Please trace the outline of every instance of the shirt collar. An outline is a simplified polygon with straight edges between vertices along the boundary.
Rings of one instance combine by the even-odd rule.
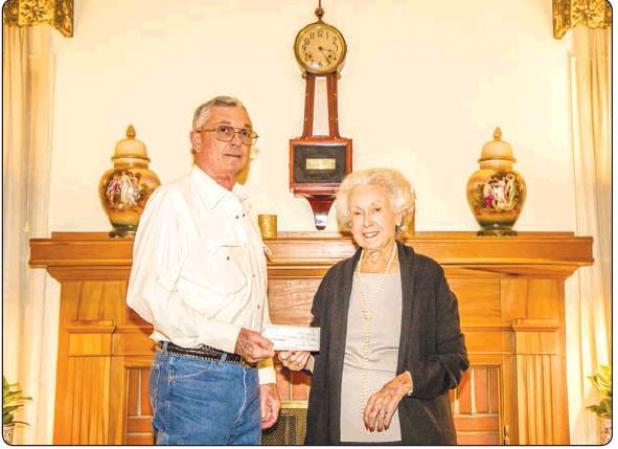
[[[238,183],[236,183],[233,187],[232,191],[238,198],[241,202],[243,202],[247,200],[249,195],[248,194],[247,189],[242,185]]]
[[[196,165],[193,165],[190,176],[192,180],[197,183],[200,189],[200,193],[203,197],[206,203],[207,207],[212,208],[216,207],[218,203],[229,195],[235,195],[240,201],[244,201],[247,197],[246,190],[236,182],[231,191],[227,190]]]

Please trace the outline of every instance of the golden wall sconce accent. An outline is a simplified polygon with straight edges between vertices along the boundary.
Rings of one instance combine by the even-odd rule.
[[[65,37],[73,37],[73,0],[8,0],[3,6],[3,23],[8,25],[27,26],[42,24],[48,24],[54,27]]]
[[[569,29],[574,27],[579,24],[583,24],[590,28],[603,28],[611,26],[612,20],[612,8],[610,3],[606,0],[552,0],[553,6],[553,36],[557,39],[561,39]]]

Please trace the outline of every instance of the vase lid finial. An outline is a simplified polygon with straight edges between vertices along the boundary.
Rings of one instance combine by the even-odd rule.
[[[112,160],[128,158],[133,158],[142,159],[149,161],[145,144],[136,138],[137,133],[133,124],[129,124],[126,129],[125,138],[118,141],[116,144]]]
[[[493,140],[489,141],[483,145],[481,152],[481,157],[478,162],[482,162],[492,160],[501,160],[513,162],[517,162],[516,161],[513,155],[513,150],[509,142],[502,140],[502,131],[500,127],[496,127],[493,133]]]
[[[501,127],[496,127],[494,131],[493,136],[494,140],[501,140],[502,138],[502,132],[500,128]]]

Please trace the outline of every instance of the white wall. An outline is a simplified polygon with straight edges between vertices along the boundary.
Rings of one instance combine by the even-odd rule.
[[[417,230],[475,230],[477,226],[465,200],[465,182],[477,166],[481,145],[491,138],[494,127],[499,125],[514,148],[518,168],[528,183],[528,199],[516,230],[574,230],[573,180],[569,137],[568,37],[558,42],[551,37],[551,0],[336,0],[324,0],[325,20],[341,29],[350,47],[340,83],[340,129],[343,136],[354,138],[354,168],[384,165],[399,167],[417,189]],[[56,39],[52,178],[49,225],[51,231],[103,231],[111,228],[98,200],[97,187],[100,176],[108,169],[115,142],[123,136],[128,123],[135,124],[139,138],[147,144],[152,167],[164,183],[186,174],[190,164],[188,135],[193,110],[198,104],[217,94],[234,94],[245,102],[261,137],[248,181],[258,210],[278,213],[279,230],[313,230],[313,216],[306,200],[293,197],[288,188],[288,139],[301,134],[304,87],[292,50],[295,33],[314,18],[315,0],[182,0],[75,0],[75,37]],[[337,229],[331,212],[329,230]]]

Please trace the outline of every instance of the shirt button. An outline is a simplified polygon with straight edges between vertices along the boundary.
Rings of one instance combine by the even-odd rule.
[[[257,307],[258,310],[262,308],[261,307],[259,304]]]
[[[239,219],[239,215],[236,215],[235,218],[238,219]]]
[[[227,256],[226,259],[227,260],[229,261],[230,260],[230,256]]]

